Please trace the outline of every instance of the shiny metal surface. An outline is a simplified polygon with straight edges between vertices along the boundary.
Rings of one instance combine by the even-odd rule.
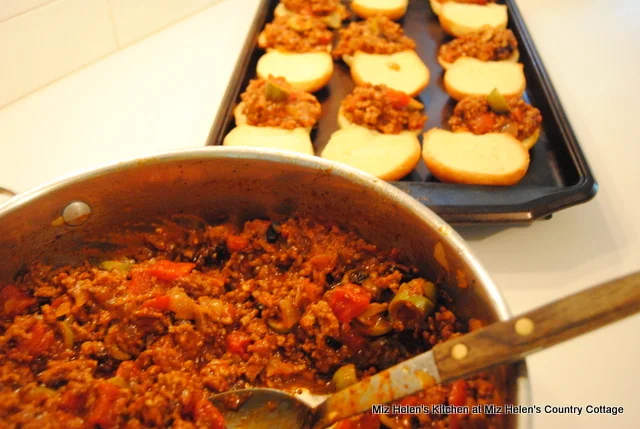
[[[0,207],[0,282],[10,281],[28,261],[39,259],[55,265],[80,262],[91,252],[108,253],[110,243],[100,239],[107,233],[125,226],[179,213],[198,215],[212,221],[227,219],[238,221],[256,217],[284,215],[299,211],[320,215],[356,231],[379,246],[400,248],[403,256],[430,277],[445,279],[463,317],[477,317],[490,322],[508,319],[509,312],[501,295],[485,270],[457,233],[433,212],[395,187],[351,168],[314,157],[270,150],[217,147],[207,147],[163,154],[119,163],[59,180],[15,197]],[[526,369],[524,363],[505,368],[502,380],[512,402],[529,404]],[[73,201],[83,201],[91,207],[91,215],[83,226],[70,226],[61,221],[63,208]],[[518,416],[510,427],[530,428],[528,416]]]

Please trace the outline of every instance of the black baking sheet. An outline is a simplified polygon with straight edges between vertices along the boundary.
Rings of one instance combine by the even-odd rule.
[[[392,183],[436,212],[448,222],[459,224],[490,223],[527,223],[537,219],[549,218],[554,212],[589,200],[595,196],[598,187],[519,12],[514,0],[505,0],[509,10],[509,27],[515,34],[519,42],[520,60],[523,64],[527,81],[524,99],[541,110],[543,117],[543,128],[538,142],[530,152],[531,158],[529,170],[520,183],[511,187],[494,187],[439,183],[430,173],[422,160],[413,172],[402,180]],[[456,102],[445,93],[442,80],[443,70],[436,60],[438,47],[451,39],[440,27],[437,17],[431,10],[428,0],[410,0],[407,13],[401,22],[406,34],[417,41],[417,53],[429,68],[431,76],[429,85],[418,97],[425,104],[428,117],[425,130],[435,127],[447,128],[447,121]],[[206,145],[220,145],[228,132],[235,126],[233,110],[250,79],[254,78],[257,60],[264,52],[257,47],[257,37],[264,25],[272,20],[278,0],[262,0],[209,136]],[[338,129],[337,114],[342,99],[351,92],[353,86],[348,67],[337,61],[333,77],[326,88],[315,94],[322,104],[322,116],[312,136],[316,154],[320,153],[334,131]]]

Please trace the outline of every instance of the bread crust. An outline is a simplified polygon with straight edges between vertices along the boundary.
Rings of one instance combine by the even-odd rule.
[[[406,132],[396,135],[386,135],[364,127],[354,125],[334,132],[321,154],[323,158],[349,165],[384,180],[392,181],[401,179],[411,172],[419,161],[421,152],[419,142],[414,133]]]
[[[459,59],[448,69],[445,72],[443,81],[446,92],[453,98],[458,101],[468,96],[488,95],[495,87],[505,96],[511,96],[522,97],[526,86],[526,79],[524,75],[523,64],[519,63],[514,64],[509,62],[485,62],[466,57]],[[513,74],[509,76],[518,80],[517,84],[506,87],[504,80],[498,75],[498,71],[505,74]],[[482,75],[479,73],[479,69],[487,72],[483,76],[492,76],[492,81],[489,85],[481,80]],[[503,70],[495,70],[500,67]],[[474,87],[470,90],[470,86]]]
[[[373,85],[384,84],[390,88],[404,92],[410,96],[415,97],[428,85],[430,77],[430,71],[414,51],[408,50],[389,55],[369,54],[361,52],[356,52],[353,58],[351,69],[351,74],[352,78],[357,85],[362,85],[368,83]],[[395,64],[400,66],[400,70],[391,69],[390,64]]]
[[[238,146],[247,147],[268,148],[291,151],[308,155],[314,155],[314,149],[309,135],[306,129],[300,128],[289,130],[273,127],[257,127],[249,125],[239,125],[232,129],[225,137],[223,141],[223,146]]]
[[[385,16],[392,20],[398,20],[404,16],[406,12],[408,4],[408,0],[396,1],[391,3],[398,3],[391,6],[381,7],[382,1],[360,0],[353,0],[350,5],[352,10],[360,17],[365,19],[370,17],[379,16]]]
[[[432,10],[436,16],[439,16],[441,12],[442,6],[442,2],[441,4],[439,0],[430,0],[430,5]]]
[[[522,141],[522,143],[527,150],[529,150],[533,148],[537,142],[539,138],[541,130],[541,129],[542,128],[538,127],[533,134]]]
[[[512,55],[512,56],[505,60],[500,61],[512,63],[517,63],[519,59],[519,52],[517,49]],[[438,63],[441,65],[444,70],[447,70],[454,64],[443,60],[439,55],[437,58]]]
[[[454,133],[436,128],[424,133],[422,155],[424,161],[431,172],[440,182],[476,185],[509,186],[517,184],[524,176],[528,169],[530,160],[528,151],[523,144],[509,134],[495,133],[476,135],[469,133]],[[461,166],[459,160],[465,157],[473,159],[483,159],[484,164],[491,163],[494,165],[484,165],[478,168],[466,166]]]
[[[333,74],[334,67],[332,56],[328,53],[322,52],[300,53],[289,53],[273,50],[266,53],[258,60],[257,67],[257,76],[263,79],[267,79],[270,75],[284,77],[291,86],[296,89],[312,93],[317,91],[327,85]],[[315,61],[314,67],[308,67],[311,61]]]
[[[441,10],[439,14],[439,18],[442,29],[451,36],[457,37],[480,30],[484,26],[488,25],[496,29],[506,29],[508,20],[507,6],[492,3],[485,5],[463,4],[448,2],[441,5]],[[486,8],[495,10],[495,18],[488,22],[480,18],[476,21],[472,23],[458,21],[454,8],[471,8],[468,10],[483,10],[477,8]],[[449,13],[453,10],[454,14]]]

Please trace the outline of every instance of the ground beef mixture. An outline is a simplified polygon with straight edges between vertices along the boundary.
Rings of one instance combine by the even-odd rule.
[[[539,110],[516,97],[506,97],[511,111],[504,113],[496,113],[490,107],[485,96],[470,96],[460,101],[456,106],[449,122],[452,131],[463,131],[478,134],[483,134],[493,132],[508,132],[521,141],[533,135],[542,123],[542,116]]]
[[[422,130],[427,118],[423,111],[423,106],[404,93],[389,88],[384,85],[375,85],[367,84],[363,86],[357,86],[341,103],[342,114],[352,123],[376,130],[386,134],[396,134],[406,130],[415,131]]]
[[[518,43],[512,31],[504,29],[502,30],[487,27],[476,33],[472,33],[459,37],[448,43],[441,46],[438,54],[441,59],[447,62],[452,63],[461,57],[472,57],[484,61],[498,61],[510,59],[518,48]]]
[[[0,285],[0,428],[40,428],[137,428],[224,429],[224,418],[207,399],[213,393],[251,386],[265,386],[290,390],[305,387],[316,393],[335,391],[357,378],[367,376],[482,324],[476,319],[466,322],[457,318],[452,301],[442,288],[421,277],[415,268],[399,263],[399,250],[384,251],[333,224],[313,221],[304,216],[295,216],[281,223],[264,220],[247,221],[241,228],[231,224],[209,225],[202,220],[183,216],[155,224],[153,232],[126,233],[128,247],[106,260],[53,269],[39,264],[30,265],[10,284]],[[502,428],[500,415],[438,415],[366,416],[340,423],[338,428]],[[403,400],[406,404],[502,404],[501,394],[485,374],[469,380],[431,388]]]
[[[281,3],[290,11],[298,14],[320,16],[327,16],[336,13],[341,13],[342,9],[340,0],[281,0]]]
[[[404,35],[404,32],[400,24],[396,23],[385,17],[373,17],[363,21],[353,22],[346,28],[339,30],[339,38],[338,43],[333,52],[334,58],[339,58],[345,55],[352,56],[355,52],[359,51],[371,54],[391,54],[403,51],[415,49],[416,45],[412,39]]]
[[[313,95],[293,88],[281,77],[269,77],[269,80],[259,79],[252,80],[241,97],[244,106],[242,112],[247,118],[247,123],[254,126],[273,127],[288,129],[313,127],[319,119],[321,112],[321,105]],[[267,91],[267,81],[278,88],[278,97],[271,96]]]
[[[292,15],[294,16],[278,17],[272,22],[266,25],[259,39],[261,49],[274,49],[289,52],[303,53],[317,51],[327,51],[327,46],[331,45],[333,38],[333,32],[327,28],[326,24],[314,17],[302,15]]]

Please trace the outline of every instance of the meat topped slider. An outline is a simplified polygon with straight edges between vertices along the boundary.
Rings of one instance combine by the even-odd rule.
[[[438,61],[445,70],[449,68],[457,59],[464,57],[469,57],[484,61],[498,61],[517,62],[519,58],[518,43],[512,31],[505,29],[494,29],[490,27],[485,27],[479,31],[461,36],[441,46],[438,53]]]
[[[340,28],[343,20],[347,18],[348,14],[345,6],[338,0],[281,0],[275,9],[274,13],[276,17],[295,15],[305,15],[317,17],[323,20],[326,24],[332,28]]]
[[[402,92],[391,89],[383,85],[373,85],[367,84],[356,88],[342,101],[338,121],[340,129],[334,133],[321,153],[322,157],[353,166],[384,180],[398,180],[412,171],[420,158],[420,145],[416,135],[423,129],[427,117],[424,113],[424,105]]]
[[[358,85],[369,83],[374,85],[383,84],[389,87],[406,93],[411,96],[415,96],[426,87],[429,81],[429,70],[419,57],[414,50],[416,46],[415,41],[405,35],[401,26],[387,18],[382,16],[370,18],[364,21],[351,23],[348,27],[339,31],[339,41],[333,52],[334,58],[342,58],[351,68],[351,76]]]
[[[448,122],[453,132],[470,132],[474,134],[482,134],[500,132],[510,134],[523,143],[526,149],[532,148],[538,140],[542,118],[540,111],[523,100],[516,97],[504,97],[496,89],[488,96],[474,96],[465,98],[456,105],[452,116]]]
[[[250,82],[246,90],[241,96],[241,101],[234,111],[236,126],[224,139],[223,145],[230,146],[245,146],[269,148],[294,151],[311,155],[314,153],[310,137],[311,128],[315,125],[321,114],[321,105],[314,96],[305,92],[294,89],[284,78],[271,76],[266,79],[255,79]]]
[[[291,86],[297,89],[309,92],[314,92],[325,86],[329,81],[333,72],[333,61],[330,52],[333,38],[333,34],[321,20],[312,16],[295,15],[277,17],[272,23],[267,24],[258,39],[259,47],[268,51],[259,60],[257,64],[257,73],[259,77],[264,79],[271,75],[284,77]]]

